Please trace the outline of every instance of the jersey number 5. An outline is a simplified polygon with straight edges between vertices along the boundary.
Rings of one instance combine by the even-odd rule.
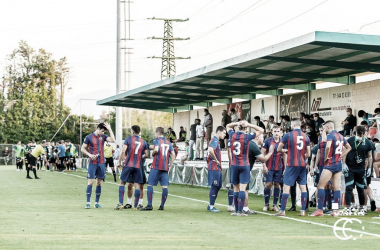
[[[236,155],[240,155],[241,150],[241,146],[240,142],[235,142],[233,143],[234,147],[233,154]]]
[[[304,145],[303,138],[303,136],[297,136],[297,147],[295,147],[299,150],[303,149]]]
[[[163,156],[167,155],[169,149],[169,145],[165,144],[161,144],[162,154]]]

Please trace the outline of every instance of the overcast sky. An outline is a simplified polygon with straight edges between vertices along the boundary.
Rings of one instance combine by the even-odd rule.
[[[162,40],[146,40],[147,37],[163,35],[163,21],[147,20],[152,17],[190,19],[190,22],[174,23],[174,37],[190,37],[189,41],[175,41],[175,55],[183,57],[191,56],[192,60],[177,60],[177,75],[197,68],[274,44],[317,30],[324,31],[358,33],[380,35],[380,0],[307,0],[152,0],[134,0],[131,4],[131,36],[134,40],[121,45],[133,48],[131,58],[131,89],[160,80],[161,61],[157,59],[146,59],[150,56],[162,56]],[[73,108],[80,98],[101,99],[116,93],[116,0],[0,0],[0,75],[6,63],[5,58],[17,45],[20,40],[26,40],[33,48],[43,48],[52,53],[55,58],[67,57],[71,71],[69,83],[70,90],[66,96],[66,103]],[[95,101],[83,101],[82,111],[87,114],[98,116],[102,108],[96,108]],[[121,20],[124,20],[124,4],[122,4]],[[79,104],[74,111],[79,113]],[[125,36],[123,27],[121,37]]]

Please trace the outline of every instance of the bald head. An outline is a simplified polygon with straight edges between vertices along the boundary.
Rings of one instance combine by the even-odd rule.
[[[291,125],[293,129],[298,127],[298,129],[301,125],[301,122],[299,118],[293,118],[291,122]]]
[[[332,121],[328,121],[324,123],[324,126],[327,132],[330,133],[333,129],[334,131],[334,123]]]

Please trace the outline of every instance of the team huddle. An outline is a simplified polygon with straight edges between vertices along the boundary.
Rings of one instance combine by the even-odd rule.
[[[27,173],[26,179],[34,179],[30,175],[30,169],[34,174],[35,179],[40,179],[37,175],[36,170],[42,170],[42,166],[46,166],[46,170],[57,170],[62,171],[66,169],[66,171],[72,170],[76,170],[76,162],[77,152],[75,147],[69,140],[63,141],[59,141],[56,147],[54,142],[46,142],[46,140],[42,140],[38,146],[35,141],[29,141],[27,145],[21,145],[21,141],[18,141],[17,145],[12,149],[15,151],[16,161],[16,166],[18,171],[23,171],[23,167],[24,163],[25,165]]]
[[[291,188],[298,184],[301,191],[301,205],[300,216],[305,216],[309,199],[307,184],[307,174],[320,177],[315,182],[317,189],[317,209],[309,216],[323,216],[326,209],[326,197],[330,196],[329,206],[331,216],[338,217],[341,197],[340,191],[342,170],[346,178],[346,188],[345,201],[349,210],[351,205],[352,191],[355,185],[358,191],[361,208],[364,207],[364,192],[367,188],[368,177],[372,163],[373,143],[364,137],[363,127],[356,127],[356,136],[346,139],[334,129],[334,122],[328,121],[319,126],[320,135],[318,144],[313,147],[308,136],[302,132],[300,119],[294,118],[291,122],[291,131],[284,134],[283,129],[275,124],[271,129],[271,137],[264,139],[264,129],[244,121],[240,121],[217,127],[215,134],[208,145],[207,170],[208,185],[210,186],[208,212],[221,212],[214,205],[222,185],[222,170],[220,141],[227,138],[229,169],[228,211],[234,216],[246,216],[256,213],[248,208],[248,192],[252,169],[256,160],[262,162],[264,189],[264,211],[276,211],[275,216],[285,216],[285,211]],[[114,210],[119,210],[132,208],[133,185],[135,187],[133,209],[143,211],[152,211],[153,187],[160,183],[162,188],[161,203],[158,210],[163,210],[168,196],[169,178],[168,174],[176,158],[178,151],[164,135],[164,129],[157,126],[152,146],[140,137],[141,132],[138,124],[131,127],[132,135],[125,139],[117,166],[120,170],[119,200]],[[81,149],[82,153],[89,157],[89,162],[87,176],[88,182],[86,190],[86,209],[90,208],[93,183],[96,178],[95,201],[94,208],[103,208],[99,203],[101,192],[101,186],[106,177],[106,163],[110,165],[116,183],[116,177],[112,157],[112,146],[108,145],[116,140],[109,123],[100,123],[94,133],[87,135]],[[22,169],[24,158],[27,169],[27,178],[32,179],[28,172],[33,171],[35,179],[39,179],[35,169],[45,162],[47,170],[54,167],[60,169],[75,169],[76,148],[68,141],[60,141],[58,147],[43,140],[39,146],[30,141],[24,150],[19,141],[15,148],[16,154],[17,168]],[[145,170],[145,160],[149,157],[152,150],[153,161],[147,180]],[[143,189],[147,183],[147,206],[143,206]],[[125,187],[127,183],[127,203],[124,204]],[[270,199],[273,188],[273,204],[270,208]],[[104,134],[108,129],[110,136]],[[111,158],[112,164],[108,162]]]

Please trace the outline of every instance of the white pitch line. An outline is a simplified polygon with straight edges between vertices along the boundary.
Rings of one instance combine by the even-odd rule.
[[[286,219],[304,223],[316,225],[324,227],[334,228],[334,226],[332,226],[316,222],[299,219],[294,218],[285,216],[281,216],[276,218],[279,218]],[[355,233],[363,234],[380,238],[380,235],[352,229],[350,228],[345,228],[346,231],[357,232]],[[182,196],[174,195],[169,193],[168,195],[174,197],[189,200],[208,204],[210,202]],[[71,174],[65,173],[61,173],[63,174],[72,176],[80,178],[87,179],[87,177]],[[274,217],[274,215],[272,214],[259,211],[254,211],[257,213],[267,215]],[[214,204],[225,207],[228,207],[228,205],[216,203]],[[119,185],[120,184],[109,182],[104,182],[106,183],[115,185]],[[153,192],[161,194],[161,192],[157,191]],[[380,224],[380,223],[370,222],[376,224]],[[339,229],[341,228],[336,228]]]

